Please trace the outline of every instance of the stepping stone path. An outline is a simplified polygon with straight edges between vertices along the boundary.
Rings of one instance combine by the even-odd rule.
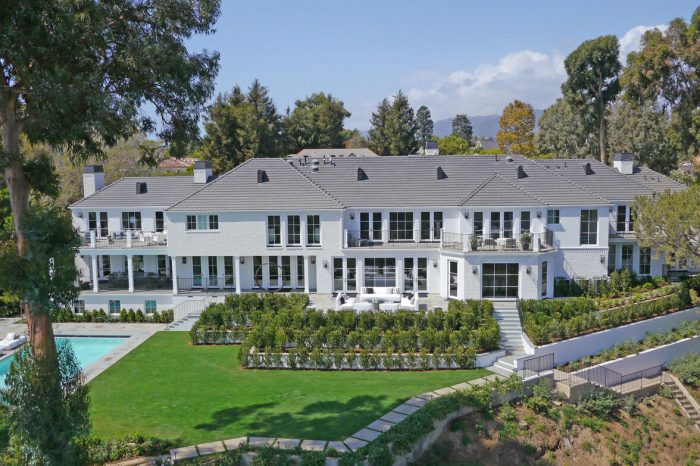
[[[335,441],[258,437],[241,437],[170,450],[170,458],[173,462],[211,454],[234,450],[245,444],[257,447],[273,446],[280,449],[292,450],[298,447],[306,451],[323,451],[334,450],[341,454],[356,450],[366,445],[418,410],[429,401],[459,390],[464,390],[472,386],[482,385],[490,381],[505,378],[503,375],[493,374],[488,376],[421,394],[413,397],[382,416],[343,441]],[[326,464],[337,464],[337,458],[327,458]]]

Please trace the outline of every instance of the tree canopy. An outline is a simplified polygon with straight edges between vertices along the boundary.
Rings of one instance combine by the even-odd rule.
[[[640,245],[644,247],[651,247],[658,251],[663,253],[667,263],[679,267],[687,266],[688,261],[700,262],[700,209],[700,185],[696,184],[686,190],[675,192],[667,191],[652,198],[644,196],[637,198],[632,206],[635,216],[635,234]]]
[[[352,115],[345,108],[343,103],[329,94],[321,92],[313,94],[305,99],[296,101],[294,109],[286,119],[285,124],[290,153],[295,153],[305,148],[337,148],[342,147],[344,142],[343,121]]]
[[[505,107],[502,115],[499,121],[499,130],[496,137],[499,147],[503,152],[521,154],[527,156],[532,156],[536,153],[534,141],[535,116],[533,107],[529,104],[516,99]]]
[[[417,132],[417,138],[422,147],[424,148],[426,143],[432,139],[434,126],[430,111],[428,107],[423,105],[416,111],[416,121],[418,129]]]
[[[566,98],[560,97],[541,114],[538,124],[539,129],[535,139],[537,151],[542,154],[553,154],[557,157],[566,158],[578,158],[593,157],[598,154],[597,132],[589,130],[580,114],[574,110]]]
[[[439,153],[443,155],[466,155],[472,153],[472,150],[468,142],[458,135],[452,134],[438,139],[438,145]]]
[[[607,106],[610,102],[614,101],[620,89],[618,76],[622,67],[619,58],[619,46],[617,38],[613,35],[607,35],[585,41],[566,58],[564,62],[568,78],[562,86],[562,92],[569,100],[574,110],[580,114],[583,120],[589,127],[598,129],[599,158],[603,163],[607,163],[606,128],[605,117]]]

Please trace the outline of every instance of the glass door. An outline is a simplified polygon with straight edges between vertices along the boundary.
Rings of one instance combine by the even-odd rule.
[[[449,280],[449,284],[448,297],[453,298],[458,298],[458,261],[449,261],[448,266]]]
[[[202,286],[202,272],[201,257],[197,256],[192,256],[192,274],[193,282],[191,286],[201,288]]]
[[[482,298],[492,299],[499,298],[517,298],[518,294],[519,276],[518,271],[520,266],[516,263],[488,263],[482,265]]]

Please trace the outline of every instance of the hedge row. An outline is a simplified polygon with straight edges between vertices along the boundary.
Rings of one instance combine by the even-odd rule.
[[[232,315],[225,304],[212,306],[203,312],[199,323],[190,331],[193,344],[210,343],[230,343],[244,340],[244,347],[261,349],[270,348],[280,351],[290,348],[325,349],[379,349],[385,352],[415,352],[425,349],[430,352],[446,350],[450,346],[474,347],[474,351],[486,351],[498,348],[499,340],[499,327],[493,316],[493,304],[487,301],[451,301],[447,311],[435,310],[426,312],[396,311],[373,311],[357,314],[353,311],[319,311],[307,309],[278,310],[256,316],[256,324],[248,324],[249,320],[227,320],[221,318]],[[219,322],[218,326],[207,327],[204,323]]]
[[[140,309],[135,311],[132,309],[122,309],[118,317],[108,314],[103,310],[85,311],[81,314],[75,314],[71,309],[64,309],[55,312],[52,317],[52,322],[94,322],[115,323],[119,322],[124,323],[171,323],[174,318],[173,310],[167,310],[160,313],[155,311],[151,314],[144,314]]]
[[[242,365],[251,368],[338,370],[422,370],[445,369],[476,369],[476,355],[473,346],[463,346],[459,345],[442,349],[437,353],[433,354],[424,349],[419,352],[395,353],[387,353],[377,350],[363,349],[357,352],[347,352],[342,349],[314,348],[310,350],[304,347],[292,348],[287,351],[270,348],[260,351],[254,348],[239,353]]]
[[[613,272],[605,279],[577,279],[555,278],[554,293],[555,297],[601,297],[607,299],[619,298],[628,295],[652,290],[669,284],[664,278],[659,276],[639,277],[633,272],[627,269],[622,269]]]
[[[534,344],[540,345],[638,321],[680,310],[691,306],[700,292],[700,275],[682,282],[676,293],[653,300],[628,305],[604,311],[597,311],[595,303],[591,298],[574,298],[550,300],[522,300],[519,305],[523,318],[523,328]]]
[[[603,310],[641,302],[673,294],[679,292],[679,285],[675,284],[671,284],[645,291],[639,291],[627,296],[619,298],[595,298],[594,301],[598,310]]]
[[[235,294],[227,295],[224,304],[214,304],[204,311],[195,326],[211,330],[231,330],[241,327],[248,327],[256,324],[265,318],[283,311],[303,311],[309,305],[309,298],[307,294],[295,293],[284,294],[278,293],[245,293],[239,295]]]

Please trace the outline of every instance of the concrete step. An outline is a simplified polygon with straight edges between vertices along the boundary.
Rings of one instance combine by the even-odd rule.
[[[512,371],[505,369],[495,365],[491,365],[493,366],[486,367],[486,369],[497,374],[501,375],[505,377],[508,377],[512,375]]]

